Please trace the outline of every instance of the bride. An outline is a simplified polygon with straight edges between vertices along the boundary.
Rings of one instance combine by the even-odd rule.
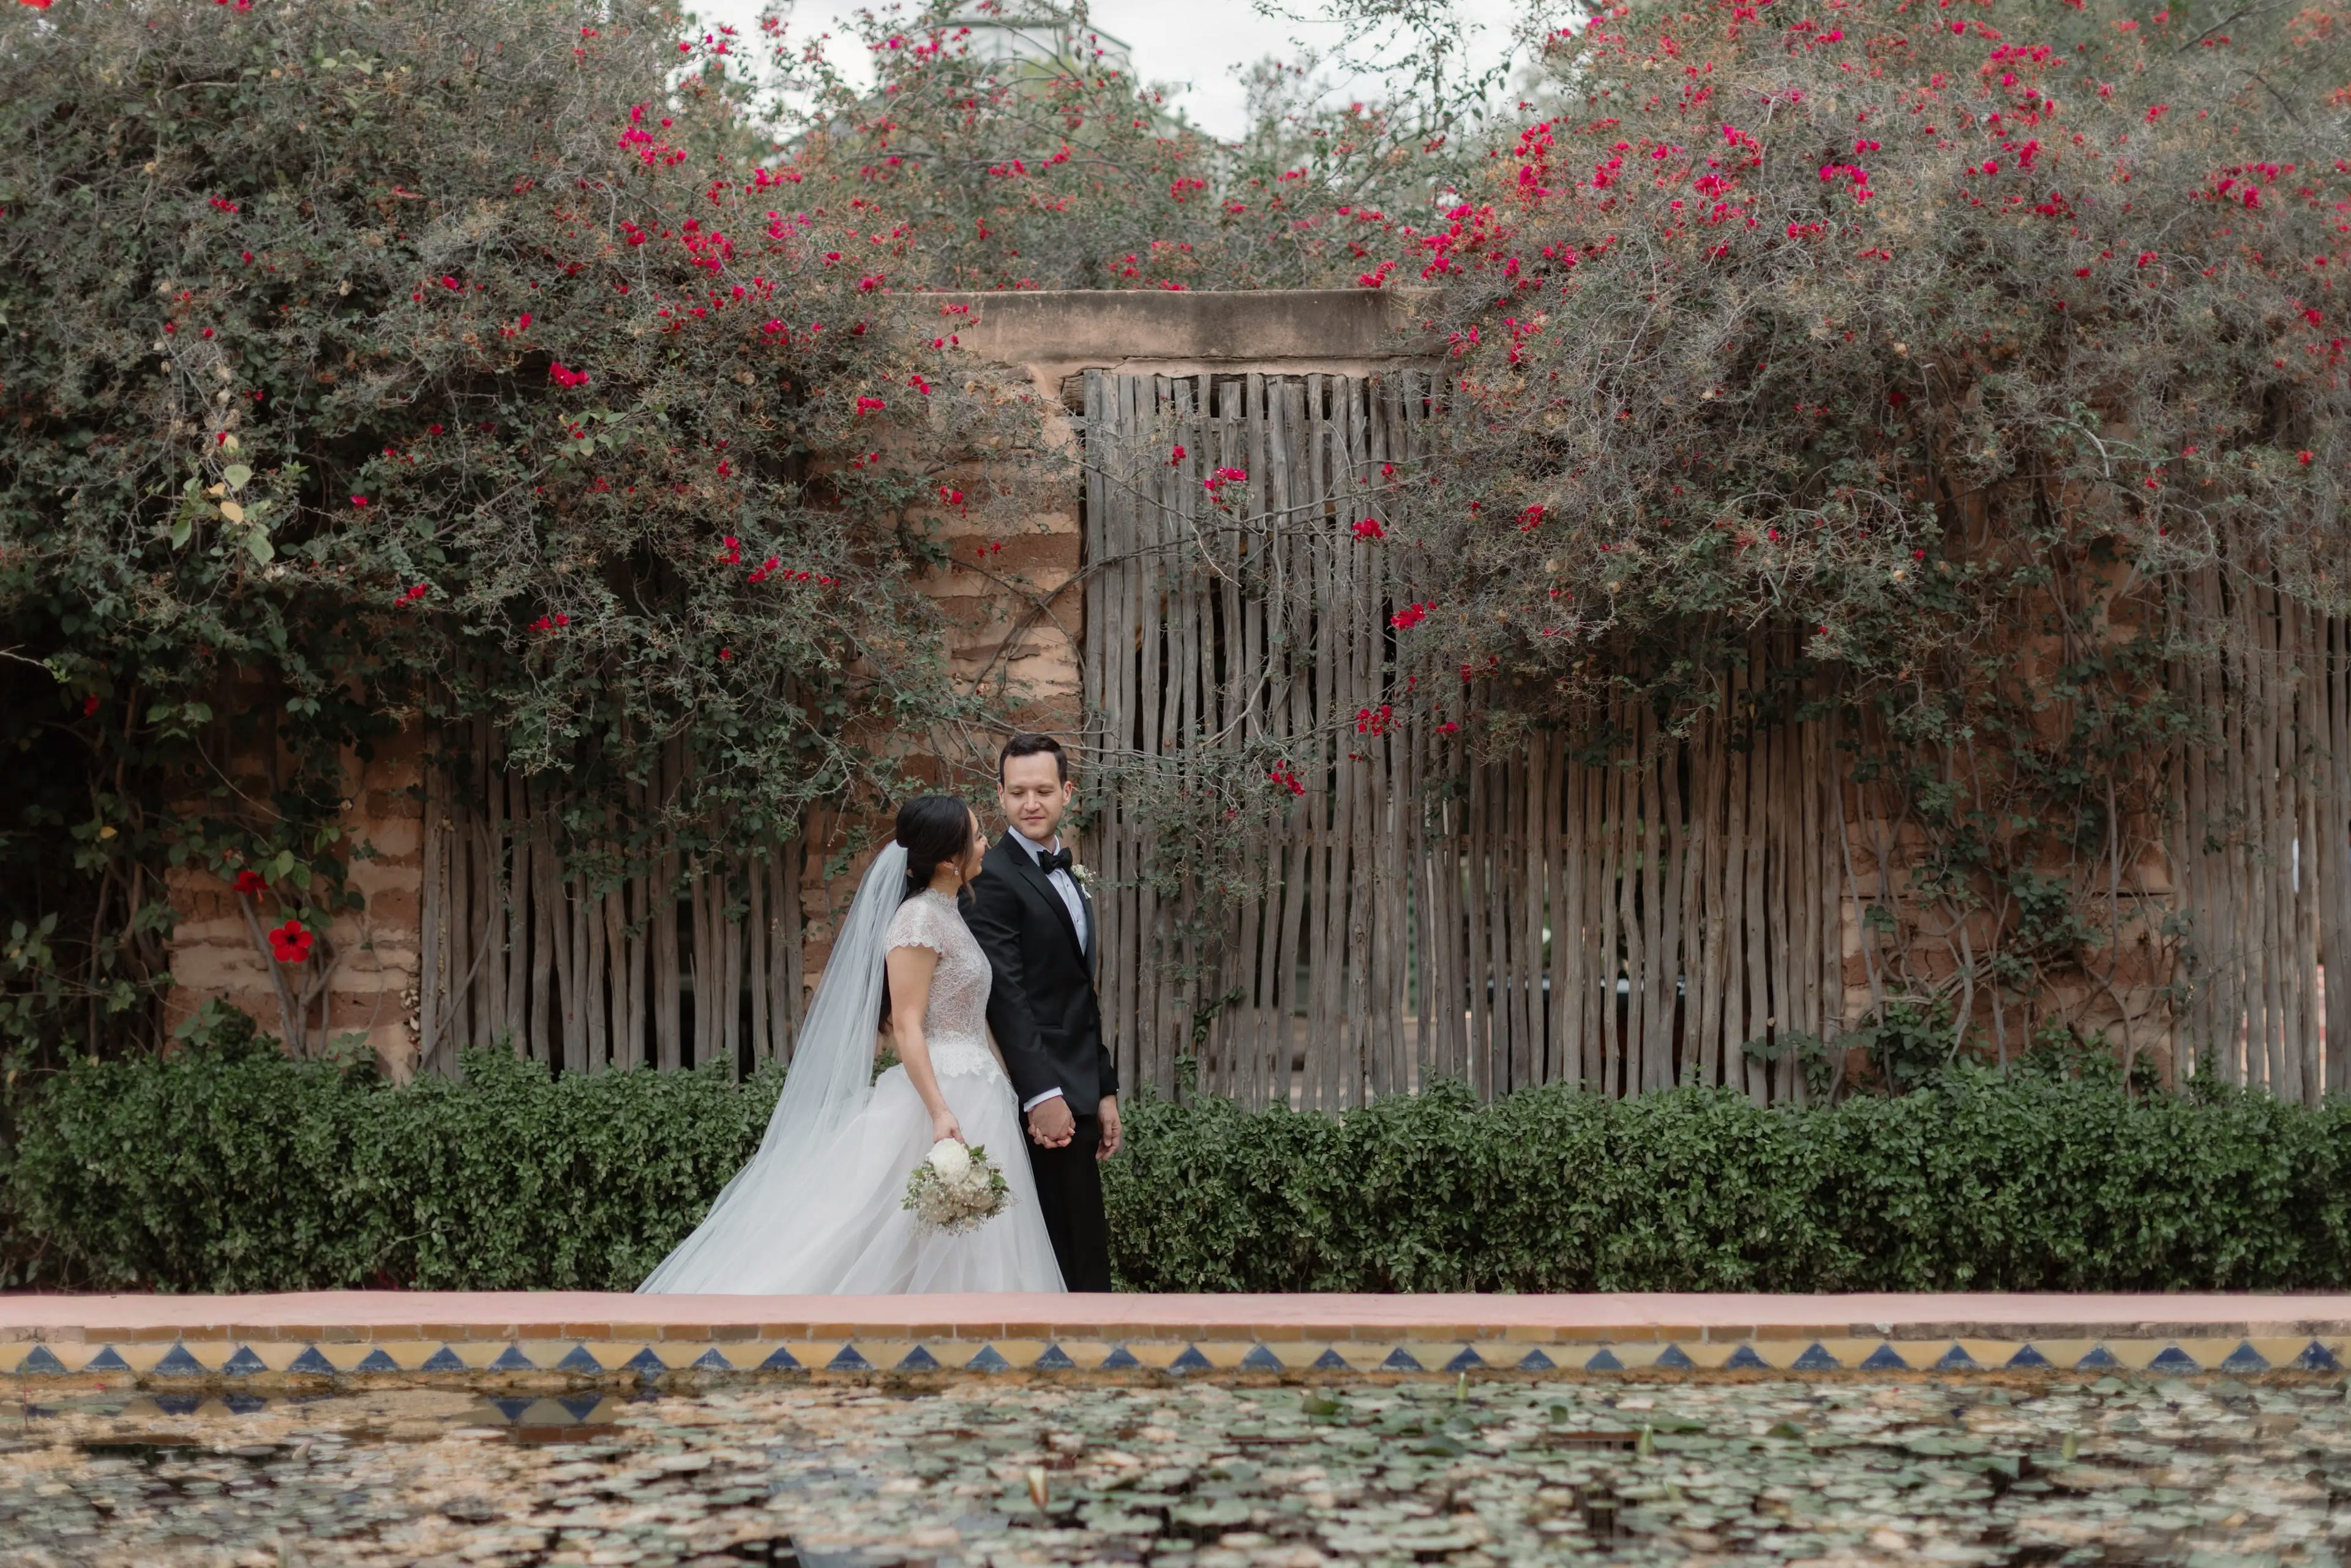
[[[992,969],[958,911],[956,894],[980,870],[986,841],[969,808],[956,797],[928,794],[901,807],[894,834],[865,875],[815,994],[781,1093],[758,1154],[724,1188],[701,1225],[640,1287],[641,1291],[685,1293],[862,1294],[957,1291],[1057,1291],[1064,1287],[1040,1213],[1014,1092],[987,1039],[985,1018]],[[980,1145],[1011,1187],[1010,1207],[975,1229],[955,1236],[925,1228],[901,1204],[910,1173],[943,1137]],[[900,1061],[874,1078],[877,1016]]]

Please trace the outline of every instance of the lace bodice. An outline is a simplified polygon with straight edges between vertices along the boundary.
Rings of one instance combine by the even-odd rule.
[[[903,903],[889,925],[886,940],[888,949],[921,946],[940,955],[932,980],[923,1027],[934,1071],[937,1076],[1001,1074],[986,1036],[986,1011],[992,978],[990,966],[951,897],[927,889]]]

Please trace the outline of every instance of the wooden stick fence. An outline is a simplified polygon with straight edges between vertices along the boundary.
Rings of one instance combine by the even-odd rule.
[[[420,1005],[421,1061],[427,1070],[453,1071],[458,1045],[507,1041],[565,1072],[728,1062],[741,1068],[789,1053],[803,1006],[804,880],[820,876],[803,837],[748,851],[720,851],[681,842],[674,835],[628,844],[620,823],[605,824],[622,853],[567,824],[559,785],[505,768],[501,745],[486,722],[444,737],[444,765],[430,774],[423,840]],[[671,747],[647,786],[631,788],[627,806],[636,823],[656,821],[684,779],[684,750]]]
[[[1097,821],[1106,1007],[1123,1073],[1167,1084],[1196,1038],[1201,1086],[1243,1098],[1334,1109],[1451,1074],[1486,1093],[1562,1080],[1619,1094],[1692,1082],[1735,1084],[1760,1099],[1803,1092],[1792,1056],[1770,1066],[1745,1050],[1792,1034],[1833,1035],[1845,1013],[1843,958],[1850,901],[1833,829],[1846,809],[1826,721],[1752,723],[1770,673],[1761,655],[1688,737],[1660,736],[1645,710],[1610,715],[1617,739],[1593,757],[1544,735],[1510,763],[1477,765],[1424,708],[1395,723],[1389,620],[1415,597],[1393,551],[1355,529],[1376,511],[1383,469],[1422,455],[1432,386],[1423,371],[1366,378],[1087,376],[1087,693],[1092,736],[1107,758],[1183,777],[1244,753],[1280,755],[1304,789],[1289,821],[1256,831],[1238,858],[1258,872],[1263,893],[1210,922],[1196,894],[1167,899],[1154,883],[1154,828],[1113,793]],[[1247,473],[1244,482],[1206,485],[1219,468]]]
[[[1646,706],[1593,715],[1579,737],[1537,731],[1507,761],[1481,760],[1439,718],[1475,726],[1477,712],[1399,691],[1392,616],[1417,600],[1411,557],[1356,526],[1381,515],[1384,471],[1426,458],[1435,380],[1407,368],[1373,376],[1085,376],[1085,738],[1113,779],[1141,770],[1155,790],[1098,790],[1086,855],[1096,871],[1105,1019],[1123,1076],[1169,1087],[1188,1058],[1202,1088],[1252,1102],[1339,1109],[1450,1075],[1485,1095],[1562,1081],[1622,1095],[1687,1082],[1729,1085],[1761,1101],[1805,1098],[1804,1039],[1839,1054],[1839,1033],[1920,983],[1899,808],[1885,782],[1855,783],[1836,706],[1793,685],[1794,649],[1760,637],[1683,732],[1665,734]],[[499,739],[481,722],[442,741],[424,814],[420,1023],[424,1066],[450,1071],[457,1045],[501,1040],[567,1071],[789,1058],[826,887],[815,834],[742,850],[654,831],[687,779],[676,747],[608,822],[582,825],[555,782],[507,770]],[[2317,616],[2259,578],[2209,571],[2184,580],[2167,605],[2175,641],[2211,637],[2219,656],[2178,658],[2168,677],[2183,707],[2212,724],[2165,760],[2167,886],[2129,868],[2132,937],[2122,913],[2126,852],[2112,852],[2110,993],[2125,942],[2165,927],[2136,982],[2168,1009],[2174,1075],[2208,1058],[2222,1078],[2304,1101],[2351,1085],[2351,983],[2322,985],[2329,967],[2351,975],[2351,624]],[[1256,893],[1225,900],[1167,871],[1152,800],[1205,795],[1275,758],[1301,790],[1280,821],[1250,814],[1229,847]],[[1999,912],[1959,906],[1942,923],[1939,980],[1959,1027],[1988,1019],[2004,1051],[2031,1040],[2040,998],[1977,988]]]

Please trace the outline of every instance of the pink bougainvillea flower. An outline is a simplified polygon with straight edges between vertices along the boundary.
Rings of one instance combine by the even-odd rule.
[[[1383,539],[1386,537],[1384,528],[1379,519],[1373,517],[1364,517],[1353,523],[1352,531],[1356,538],[1368,540]]]
[[[350,498],[354,508],[366,508],[370,504],[369,497],[362,495],[352,495]]]

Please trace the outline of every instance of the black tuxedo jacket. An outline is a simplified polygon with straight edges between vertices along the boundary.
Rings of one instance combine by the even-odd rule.
[[[971,884],[966,921],[986,953],[994,972],[987,1016],[1017,1093],[1023,1103],[1056,1087],[1061,1090],[1075,1115],[1092,1115],[1102,1097],[1118,1093],[1116,1071],[1104,1043],[1094,983],[1097,928],[1094,906],[1080,886],[1081,903],[1086,913],[1087,940],[1082,948],[1062,896],[1031,856],[1008,835],[987,851],[981,873]]]

